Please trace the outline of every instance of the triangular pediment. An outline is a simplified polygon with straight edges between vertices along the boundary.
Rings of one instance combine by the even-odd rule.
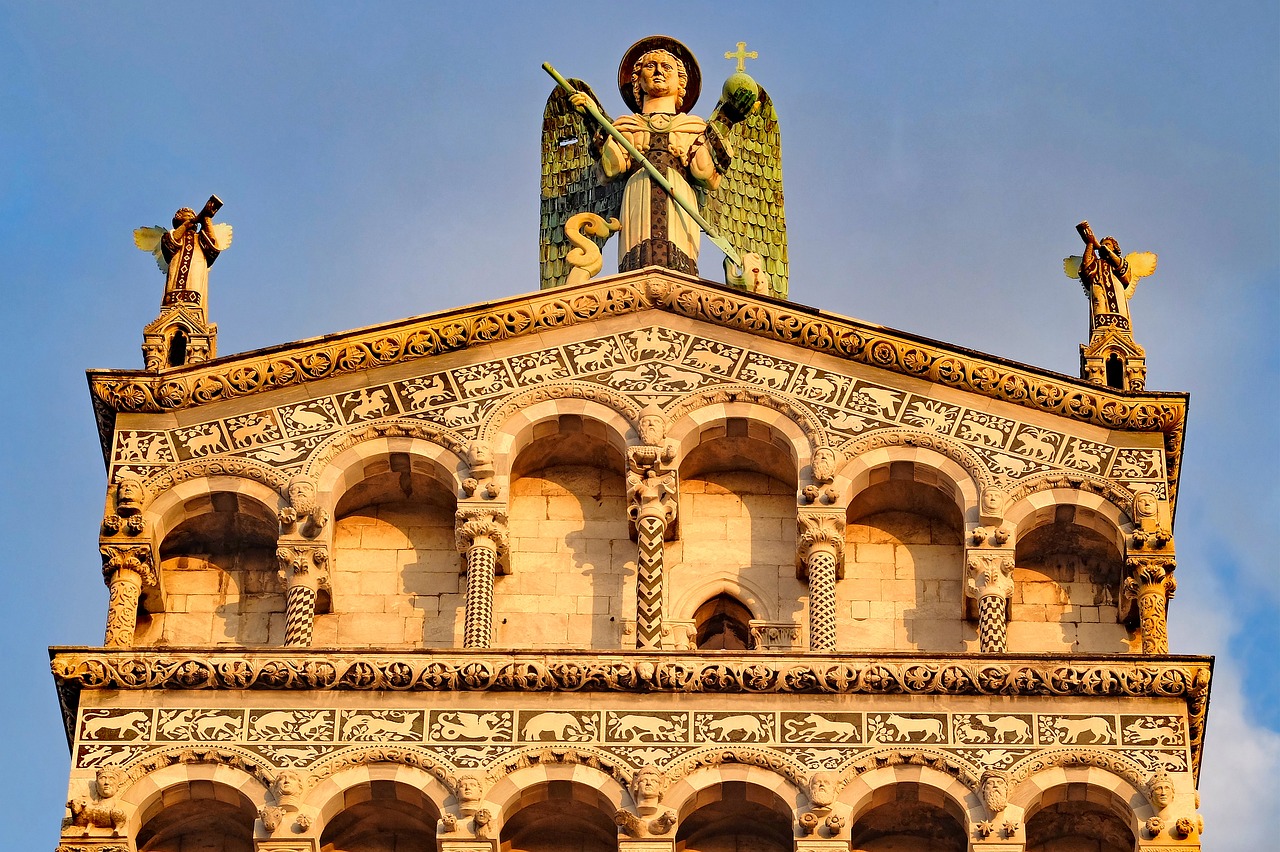
[[[560,397],[599,399],[634,423],[642,407],[656,405],[672,419],[714,399],[743,399],[780,410],[809,430],[811,442],[847,454],[875,436],[952,446],[1003,482],[1059,472],[1082,480],[1094,477],[1164,490],[1175,482],[1187,398],[1181,394],[1127,394],[922,338],[660,270],[646,271],[218,359],[204,364],[154,373],[93,371],[89,378],[110,466],[149,477],[169,465],[218,456],[269,466],[285,476],[343,429],[420,427],[463,449],[504,416],[533,400]],[[127,431],[115,422],[122,413],[130,416]]]

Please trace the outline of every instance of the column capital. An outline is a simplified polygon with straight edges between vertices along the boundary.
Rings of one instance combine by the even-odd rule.
[[[278,575],[287,588],[303,584],[313,589],[329,585],[329,554],[327,546],[318,544],[301,544],[295,542],[280,544],[277,549]]]
[[[109,585],[117,578],[127,581],[131,581],[136,578],[138,585],[154,586],[158,584],[158,579],[152,547],[148,544],[104,544],[100,545],[104,583]]]
[[[803,580],[807,578],[809,569],[808,562],[815,553],[822,551],[830,552],[835,559],[839,576],[843,576],[844,540],[846,522],[843,512],[822,511],[809,509],[802,509],[797,511],[797,578]]]
[[[993,596],[1005,599],[1012,597],[1014,586],[1012,577],[1015,565],[1014,551],[1010,549],[999,550],[998,549],[970,549],[966,551],[966,578],[965,591],[967,597],[979,600],[984,597]]]
[[[467,507],[458,509],[455,516],[455,544],[459,552],[465,555],[480,541],[488,540],[500,555],[505,554],[508,548],[508,517],[505,507],[492,506],[481,508]]]

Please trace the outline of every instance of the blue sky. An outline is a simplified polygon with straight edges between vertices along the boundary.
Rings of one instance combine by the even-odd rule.
[[[1148,350],[1149,388],[1193,393],[1177,525],[1179,591],[1170,611],[1173,651],[1218,655],[1202,786],[1207,849],[1262,849],[1262,815],[1280,808],[1280,572],[1276,572],[1280,291],[1280,5],[1273,3],[649,3],[637,8],[582,4],[144,4],[0,3],[0,351],[3,357],[3,577],[0,714],[6,724],[0,791],[18,820],[8,834],[13,849],[54,846],[68,763],[44,647],[100,643],[106,602],[94,540],[105,484],[83,369],[140,367],[141,327],[156,315],[163,280],[129,233],[219,193],[236,241],[212,272],[210,304],[223,354],[535,290],[540,117],[551,84],[540,63],[592,82],[614,115],[623,108],[608,84],[625,47],[653,31],[680,37],[700,58],[706,83],[698,112],[705,114],[731,64],[718,58],[742,39],[761,56],[748,69],[775,99],[782,125],[793,300],[1062,372],[1075,374],[1089,314],[1078,284],[1063,277],[1060,259],[1080,249],[1073,225],[1085,217],[1128,250],[1157,251],[1161,265],[1132,301],[1136,339]]]

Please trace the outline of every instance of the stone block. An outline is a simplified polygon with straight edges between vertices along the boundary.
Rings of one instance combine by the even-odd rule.
[[[379,612],[352,612],[340,614],[337,639],[340,644],[375,645],[398,643],[405,642],[403,616]]]
[[[1057,623],[1037,622],[1015,622],[1008,623],[1008,648],[1010,652],[1019,653],[1065,652],[1071,650],[1075,637],[1074,625],[1062,625]]]
[[[1063,588],[1056,583],[1050,582],[1041,582],[1039,583],[1028,583],[1022,584],[1022,599],[1025,604],[1059,605],[1068,602]]]
[[[387,524],[379,523],[379,524],[362,527],[360,531],[360,547],[364,550],[391,550],[407,548],[413,546],[405,531]]]
[[[856,545],[855,560],[860,563],[879,563],[894,564],[895,560],[894,545],[882,543],[869,543]]]
[[[1128,653],[1131,649],[1128,632],[1123,625],[1112,623],[1082,623],[1075,626],[1076,637],[1078,642],[1078,650],[1083,653]]]

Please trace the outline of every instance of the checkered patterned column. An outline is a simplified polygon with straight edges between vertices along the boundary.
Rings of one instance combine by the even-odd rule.
[[[836,650],[836,585],[843,567],[845,521],[842,513],[803,511],[798,514],[797,563],[797,576],[809,584],[809,647],[811,651],[828,652]]]
[[[465,611],[464,648],[490,648],[492,629],[492,607],[497,548],[492,541],[483,537],[477,537],[466,553],[467,565],[467,577]]]
[[[286,647],[309,647],[312,642],[319,586],[325,581],[328,561],[328,551],[321,545],[283,545],[278,548],[279,574],[286,587],[286,610],[284,643]]]
[[[494,579],[500,565],[500,559],[507,546],[506,511],[493,508],[460,508],[456,514],[455,543],[458,550],[464,555],[467,575],[463,645],[467,648],[489,648],[492,640]]]
[[[981,653],[1003,653],[1007,651],[1007,631],[1006,602],[1012,595],[1014,587],[1012,576],[1014,568],[1014,557],[1011,551],[986,551],[970,550],[967,559],[966,595],[978,602],[979,638]]]

